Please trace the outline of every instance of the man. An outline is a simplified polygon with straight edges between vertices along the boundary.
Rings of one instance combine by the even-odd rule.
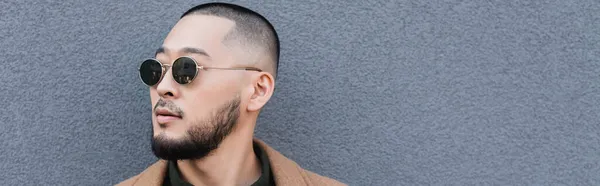
[[[167,36],[153,59],[144,60],[140,67],[140,77],[145,84],[149,86],[153,110],[152,121],[153,125],[152,150],[160,160],[139,174],[120,183],[117,185],[237,185],[346,185],[340,182],[303,169],[295,163],[253,136],[259,112],[273,94],[279,59],[279,40],[274,28],[264,17],[246,8],[231,4],[221,3],[210,3],[197,6],[185,12]]]

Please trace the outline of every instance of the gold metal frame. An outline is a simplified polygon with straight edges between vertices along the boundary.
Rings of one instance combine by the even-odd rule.
[[[252,67],[215,67],[199,66],[197,62],[191,57],[186,56],[182,56],[173,61],[175,62],[183,58],[188,58],[193,61],[197,69],[204,70],[240,70],[255,71],[262,72],[262,70],[258,68]],[[170,64],[164,64],[162,63],[158,60],[154,58],[150,58],[143,60],[143,62],[142,63],[148,60],[152,60],[158,62],[161,66],[161,75],[158,82],[157,83],[153,85],[149,85],[144,82],[142,78],[140,73],[139,77],[142,82],[148,86],[153,86],[161,82],[168,68],[170,68],[173,66]],[[199,70],[197,70],[194,75],[190,83],[197,77]],[[139,66],[138,68],[138,73],[141,69]]]

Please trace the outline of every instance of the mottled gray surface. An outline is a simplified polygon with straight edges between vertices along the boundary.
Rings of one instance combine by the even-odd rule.
[[[515,1],[380,1],[376,2],[312,1],[258,2],[235,1],[259,11],[275,23],[282,41],[282,59],[276,93],[259,120],[257,135],[305,168],[353,185],[600,185],[600,2],[591,0]],[[149,149],[150,109],[148,90],[139,80],[136,71],[140,60],[150,56],[183,11],[201,1],[158,2],[149,0],[77,1],[2,1],[0,5],[0,103],[0,184],[5,185],[112,185],[138,173],[156,160]]]

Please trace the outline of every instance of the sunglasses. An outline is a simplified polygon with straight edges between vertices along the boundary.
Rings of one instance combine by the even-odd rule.
[[[176,82],[183,85],[191,83],[198,75],[199,70],[208,70],[212,69],[221,70],[241,70],[256,71],[261,72],[262,70],[257,68],[251,67],[239,67],[225,68],[213,67],[199,66],[196,61],[192,58],[188,57],[180,57],[174,61],[172,65],[167,64],[163,64],[156,59],[148,59],[142,62],[139,68],[140,77],[144,84],[149,86],[153,86],[159,83],[162,79],[167,68],[172,67],[171,72],[173,77]]]

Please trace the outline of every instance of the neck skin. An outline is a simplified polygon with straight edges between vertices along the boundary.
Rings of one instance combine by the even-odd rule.
[[[261,165],[253,150],[253,134],[255,121],[242,121],[241,116],[240,119],[234,128],[231,134],[226,137],[219,146],[207,156],[198,160],[181,160],[177,162],[182,178],[191,184],[200,186],[205,185],[250,185],[256,181],[261,176]]]

